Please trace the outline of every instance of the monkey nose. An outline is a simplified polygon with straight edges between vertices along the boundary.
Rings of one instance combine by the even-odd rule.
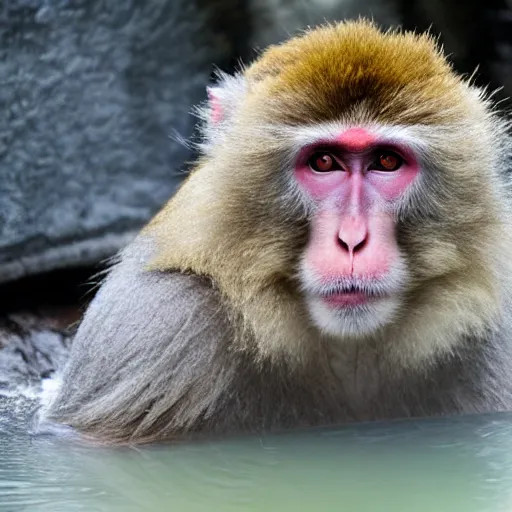
[[[365,223],[361,223],[354,219],[345,223],[340,229],[338,235],[338,242],[342,249],[351,254],[354,254],[363,250],[367,243],[368,237],[368,232]]]

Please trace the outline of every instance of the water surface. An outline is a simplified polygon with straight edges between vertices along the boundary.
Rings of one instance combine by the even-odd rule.
[[[70,440],[31,435],[27,432],[26,419],[31,401],[0,397],[0,511],[64,512],[163,511],[189,512],[275,511],[426,512],[512,511],[512,414],[426,420],[413,420],[338,428],[319,429],[261,437],[249,437],[181,445],[110,449],[80,445]]]

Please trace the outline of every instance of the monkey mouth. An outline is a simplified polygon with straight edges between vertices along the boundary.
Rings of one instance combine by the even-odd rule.
[[[331,307],[338,308],[350,308],[363,306],[383,298],[389,295],[376,283],[370,282],[351,281],[347,282],[340,282],[326,287],[319,291],[318,295],[322,302]]]

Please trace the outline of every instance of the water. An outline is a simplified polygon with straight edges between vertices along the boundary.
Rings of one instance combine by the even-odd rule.
[[[84,446],[70,440],[28,435],[25,423],[31,401],[4,397],[0,402],[0,511],[60,512],[165,511],[189,512],[272,511],[426,512],[512,511],[512,414],[431,420],[419,420],[313,430],[261,437],[251,437],[176,445],[115,449]]]

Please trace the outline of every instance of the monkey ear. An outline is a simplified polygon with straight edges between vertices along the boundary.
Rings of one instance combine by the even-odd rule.
[[[208,146],[219,142],[219,138],[229,129],[230,123],[234,115],[245,97],[247,86],[245,78],[241,73],[233,76],[222,73],[218,73],[218,83],[207,87],[208,100],[205,106],[197,110],[204,122],[203,129],[203,145]]]
[[[222,90],[217,87],[207,86],[208,102],[210,110],[210,122],[215,125],[222,121],[224,115],[222,102],[221,98],[221,94]]]

